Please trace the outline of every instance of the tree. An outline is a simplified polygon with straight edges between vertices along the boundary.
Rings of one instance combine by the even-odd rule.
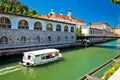
[[[82,32],[81,28],[83,27],[81,26],[76,28],[76,32],[77,34],[81,34]]]
[[[27,15],[28,14],[26,10],[23,10],[23,15]]]
[[[120,20],[120,17],[117,19]]]
[[[4,9],[5,7],[3,2],[0,2],[0,11],[4,11]]]
[[[112,29],[116,29],[116,27],[111,27]]]
[[[115,4],[120,4],[120,0],[111,0],[109,1]]]
[[[120,28],[120,24],[118,24],[118,28]]]
[[[28,5],[27,7],[24,3],[17,1],[19,0],[0,0],[0,11],[2,12],[6,12],[15,14],[28,15],[26,16],[38,17],[41,15],[37,13],[37,11],[31,8],[29,10]]]
[[[35,15],[32,16],[34,17],[39,17],[40,15],[39,14],[35,14]]]

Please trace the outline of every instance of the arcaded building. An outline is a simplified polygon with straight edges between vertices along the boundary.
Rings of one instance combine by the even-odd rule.
[[[14,14],[8,13],[0,12],[0,49],[12,48],[29,47],[39,46],[50,45],[64,44],[68,44],[75,43],[76,41],[76,24],[74,22],[55,20],[49,19],[37,18],[26,16]]]

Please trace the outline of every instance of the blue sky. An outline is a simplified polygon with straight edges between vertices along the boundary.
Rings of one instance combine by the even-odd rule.
[[[73,10],[72,11],[72,13],[74,17],[82,19],[83,21],[87,23],[92,22],[107,22],[112,26],[117,26],[120,22],[118,19],[119,16],[120,18],[120,6],[113,4],[107,0],[18,0],[22,2],[23,2],[27,5],[28,5],[29,8],[33,8],[42,15],[43,14],[47,14],[52,10],[50,9],[54,9],[54,12],[57,14],[59,14],[61,9],[62,9],[64,15],[67,15],[69,9]]]

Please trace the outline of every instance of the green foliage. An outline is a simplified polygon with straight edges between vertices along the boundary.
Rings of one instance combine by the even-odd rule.
[[[115,71],[115,69],[113,68],[111,68],[107,70],[104,74],[105,75],[104,80],[108,80],[108,79]]]
[[[117,19],[120,20],[120,17]]]
[[[81,34],[82,32],[81,28],[83,27],[81,26],[76,28],[76,32],[77,34]]]
[[[120,24],[118,24],[118,28],[120,28]]]
[[[120,0],[111,0],[109,1],[115,4],[120,4]]]
[[[119,68],[120,68],[120,63],[116,62],[117,63],[114,63],[112,68],[108,69],[104,74],[104,80],[108,80],[109,77]]]
[[[116,29],[116,27],[111,27],[112,29]]]
[[[19,14],[27,16],[38,17],[41,15],[37,13],[34,9],[30,8],[30,9],[25,5],[23,4],[25,3],[22,3],[17,0],[0,0],[0,12],[6,12],[15,14]]]

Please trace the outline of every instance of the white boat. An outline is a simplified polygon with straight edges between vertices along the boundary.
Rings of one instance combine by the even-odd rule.
[[[34,51],[24,52],[23,55],[24,53],[23,59],[20,63],[23,65],[28,66],[34,66],[43,64],[48,63],[53,61],[58,60],[62,58],[62,54],[58,52],[60,51],[56,49],[43,49],[45,50],[40,50]]]

